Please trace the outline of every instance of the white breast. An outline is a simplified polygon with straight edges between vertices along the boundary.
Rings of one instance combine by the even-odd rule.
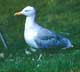
[[[27,34],[24,35],[28,35],[26,37],[30,40],[34,39],[37,35],[37,32],[32,30],[27,31]]]
[[[28,44],[33,47],[37,47],[36,43],[35,42],[35,37],[37,36],[37,32],[33,30],[25,30],[24,35],[25,40],[27,43]]]

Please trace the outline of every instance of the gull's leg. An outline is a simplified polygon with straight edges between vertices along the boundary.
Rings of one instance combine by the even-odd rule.
[[[34,48],[30,48],[30,51],[35,52],[38,50]]]
[[[40,61],[42,57],[42,54],[40,54],[37,60],[38,61]]]
[[[42,57],[42,53],[40,53],[38,59],[37,60],[38,64],[35,66],[38,67],[40,66],[41,59]]]

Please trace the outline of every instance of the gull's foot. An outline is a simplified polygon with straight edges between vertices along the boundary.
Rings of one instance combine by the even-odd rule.
[[[30,55],[33,53],[34,53],[38,50],[34,48],[32,48],[27,49],[29,50],[25,49],[25,54]]]
[[[25,53],[27,55],[31,55],[32,53],[28,50],[26,48]]]

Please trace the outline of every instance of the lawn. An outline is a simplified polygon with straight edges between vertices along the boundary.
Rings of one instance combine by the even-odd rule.
[[[3,44],[1,40],[0,38],[0,72],[80,72],[80,39],[80,19],[80,0],[41,0],[5,0],[0,0],[0,32],[2,32],[2,34],[8,46],[8,48],[4,48]],[[37,12],[36,21],[41,25],[57,33],[70,39],[72,43],[74,46],[73,48],[64,50],[62,49],[45,49],[40,52],[43,55],[40,60],[38,60],[39,54],[40,56],[39,51],[36,52],[31,55],[26,55],[25,53],[25,49],[30,47],[25,43],[23,33],[24,33],[24,29],[25,17],[23,16],[14,16],[14,13],[21,10],[23,8],[28,5],[33,6],[36,8]]]

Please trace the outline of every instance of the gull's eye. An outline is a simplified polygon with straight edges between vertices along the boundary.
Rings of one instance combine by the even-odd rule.
[[[29,10],[25,10],[25,12],[31,11]]]

